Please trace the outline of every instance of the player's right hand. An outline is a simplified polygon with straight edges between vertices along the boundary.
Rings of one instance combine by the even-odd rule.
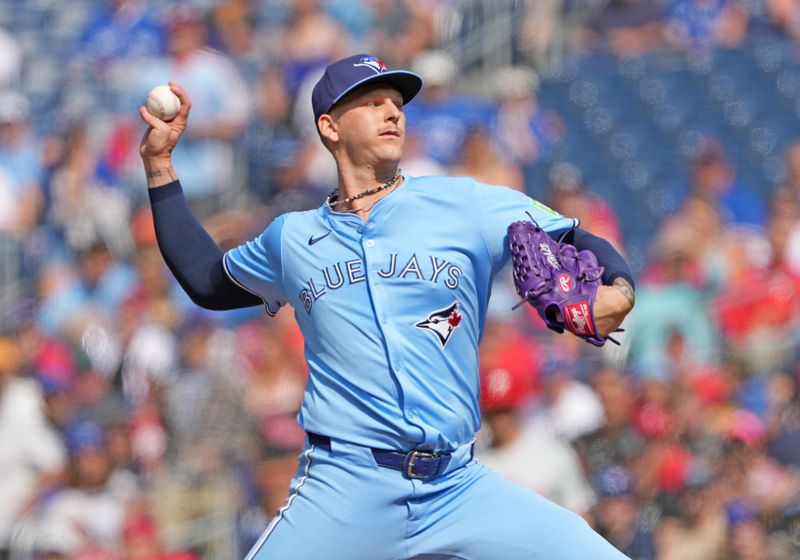
[[[168,123],[151,114],[144,105],[140,107],[140,115],[148,127],[140,144],[140,155],[145,160],[169,160],[172,152],[187,126],[189,112],[191,108],[191,102],[183,87],[173,82],[169,82],[170,89],[180,98],[180,108],[178,114]]]

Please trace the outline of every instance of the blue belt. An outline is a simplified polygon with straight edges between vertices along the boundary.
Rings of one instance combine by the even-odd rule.
[[[444,473],[451,459],[451,454],[446,452],[437,453],[421,450],[415,450],[404,452],[370,448],[377,465],[402,472],[405,476],[411,479],[430,479]],[[313,433],[307,432],[309,444],[331,451],[331,441],[329,437]]]

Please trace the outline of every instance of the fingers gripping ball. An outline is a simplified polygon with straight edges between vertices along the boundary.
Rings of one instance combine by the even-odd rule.
[[[508,238],[513,268],[513,278],[517,292],[523,300],[531,304],[550,329],[562,333],[565,329],[596,346],[604,346],[606,339],[598,335],[593,313],[594,301],[598,287],[602,285],[601,276],[604,269],[599,266],[595,255],[590,251],[579,251],[570,244],[556,242],[543,230],[534,223],[521,221],[508,226]]]
[[[172,91],[168,85],[161,85],[152,89],[148,94],[146,102],[147,110],[153,115],[165,121],[173,119],[177,114],[180,108],[180,100]]]

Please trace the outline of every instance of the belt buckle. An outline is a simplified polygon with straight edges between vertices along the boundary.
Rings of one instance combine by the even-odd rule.
[[[405,462],[405,473],[409,479],[426,479],[436,474],[418,474],[414,473],[414,466],[418,458],[435,458],[439,456],[431,452],[418,450],[414,450],[407,454]]]

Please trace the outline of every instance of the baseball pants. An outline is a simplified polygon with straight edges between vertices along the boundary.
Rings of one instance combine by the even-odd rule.
[[[525,489],[503,479],[472,459],[471,446],[464,446],[455,451],[446,471],[435,478],[425,480],[409,479],[398,471],[379,466],[369,448],[332,440],[329,449],[307,443],[291,486],[290,496],[244,560],[526,560],[530,559],[565,560],[617,560],[627,558],[598,534],[579,516]]]

